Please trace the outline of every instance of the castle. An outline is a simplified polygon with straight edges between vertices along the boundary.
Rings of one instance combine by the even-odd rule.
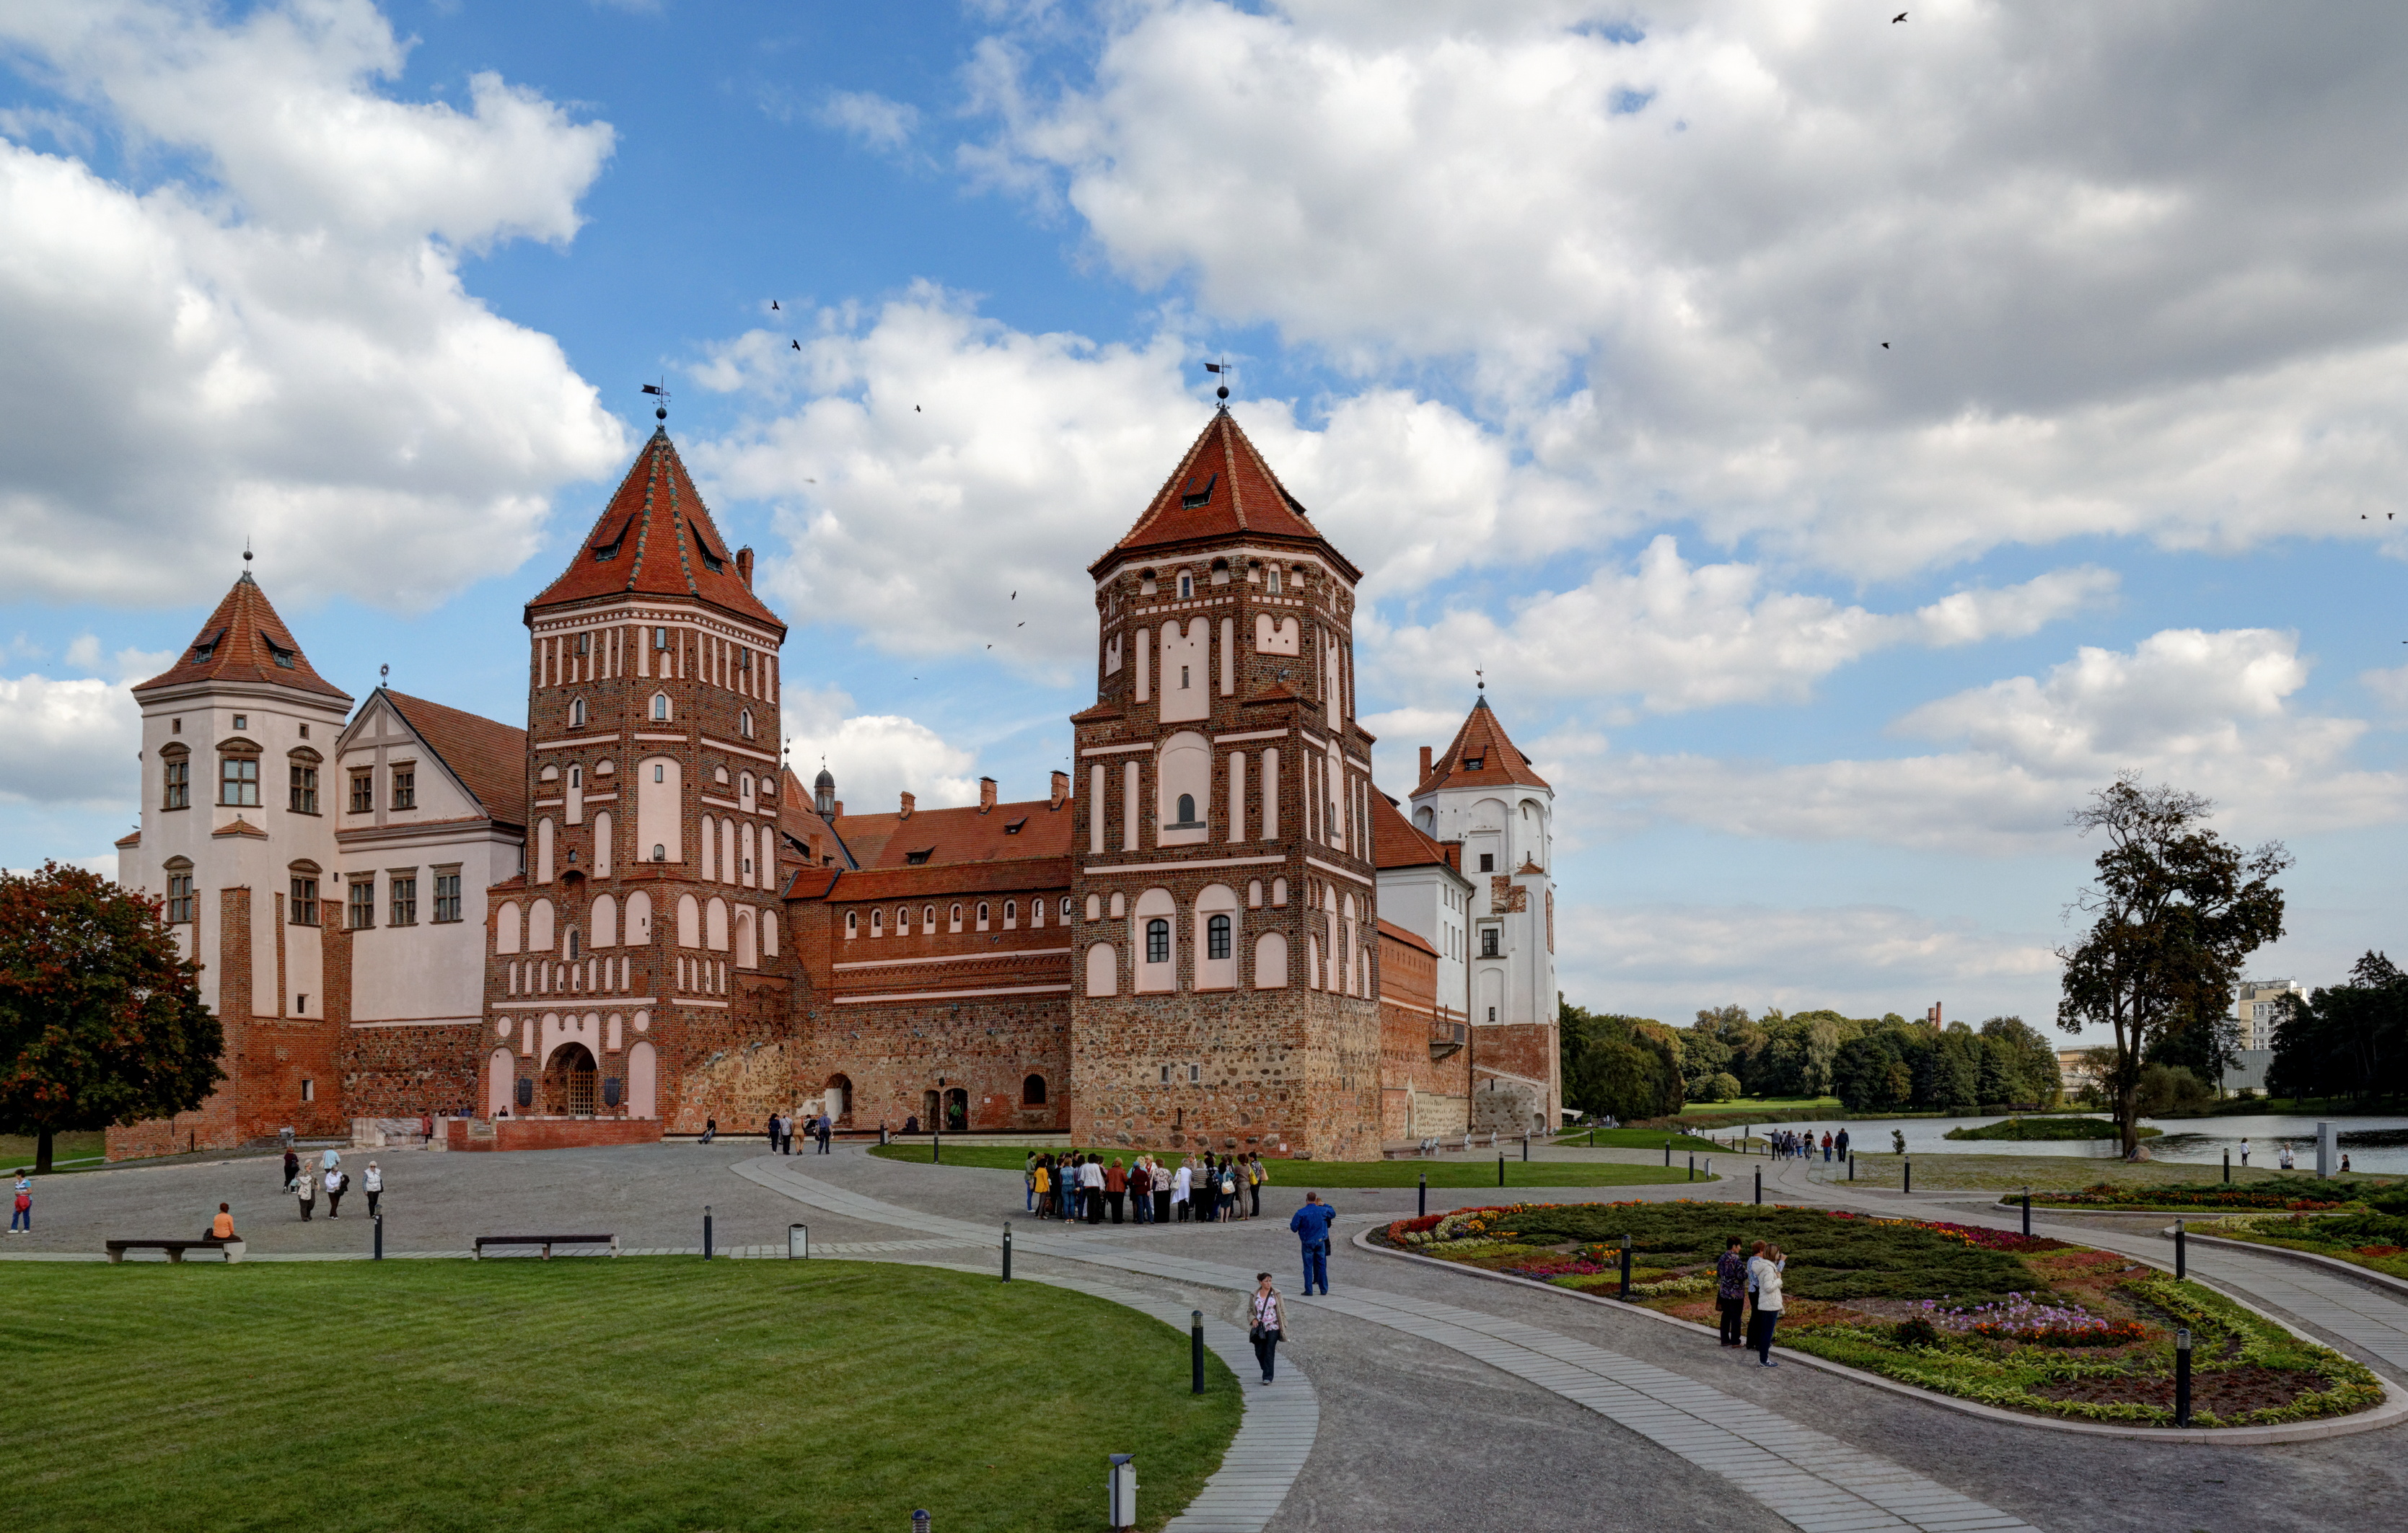
[[[752,550],[728,550],[663,426],[654,432],[559,577],[527,604],[528,703],[523,730],[380,686],[361,703],[319,675],[247,568],[171,669],[133,688],[142,714],[142,824],[120,843],[120,882],[159,898],[225,1029],[224,1085],[199,1111],[109,1131],[111,1158],[346,1130],[351,1120],[438,1117],[452,1148],[505,1149],[638,1141],[825,1108],[843,1127],[1069,1133],[1080,1142],[1354,1158],[1426,1136],[1549,1126],[1558,1118],[1551,794],[1482,695],[1441,758],[1423,747],[1417,784],[1401,806],[1374,786],[1371,738],[1356,721],[1352,633],[1359,572],[1314,526],[1224,406],[1118,542],[1094,563],[1096,703],[1071,717],[1074,764],[1040,799],[1002,803],[990,778],[974,807],[848,813],[826,769],[808,791],[781,762],[781,619],[753,594]]]

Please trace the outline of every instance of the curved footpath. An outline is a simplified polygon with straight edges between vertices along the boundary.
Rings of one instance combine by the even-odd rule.
[[[1297,1309],[1339,1313],[1451,1349],[1583,1405],[1731,1484],[1805,1533],[1911,1528],[1944,1533],[2024,1533],[2030,1525],[1870,1453],[1665,1368],[1527,1324],[1449,1304],[1360,1289],[1351,1283],[1337,1297],[1288,1299]],[[856,1221],[890,1225],[933,1237],[986,1238],[987,1228],[867,1196],[767,1156],[736,1166],[736,1173],[810,1206]],[[1254,1287],[1253,1269],[1046,1231],[1039,1225],[1015,1232],[1015,1252],[1096,1265],[1200,1286],[1242,1291]],[[813,1169],[843,1174],[834,1164]]]

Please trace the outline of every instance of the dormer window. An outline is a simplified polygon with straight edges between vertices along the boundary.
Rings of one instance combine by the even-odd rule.
[[[933,854],[934,847],[907,852],[907,865],[915,867],[927,865]]]
[[[207,664],[213,656],[215,650],[225,635],[226,630],[219,629],[195,643],[191,652],[191,659],[193,664]]]
[[[707,569],[713,573],[724,573],[724,562],[698,535],[695,538],[695,546]]]
[[[1027,822],[1025,816],[1022,819],[1013,821],[1007,824],[1004,828],[1006,835],[1020,835]]]
[[[1214,486],[1217,482],[1217,472],[1202,481],[1200,485],[1193,478],[1189,480],[1182,497],[1182,505],[1183,509],[1200,508],[1210,503]]]
[[[260,637],[270,654],[274,665],[280,668],[292,669],[296,668],[297,651],[278,644],[275,639],[263,630]]]
[[[1484,756],[1468,756],[1463,759],[1464,768],[1468,771],[1478,771],[1484,768]]]
[[[593,545],[591,549],[592,559],[595,562],[605,562],[616,558],[626,534],[634,519],[631,515],[608,543]]]

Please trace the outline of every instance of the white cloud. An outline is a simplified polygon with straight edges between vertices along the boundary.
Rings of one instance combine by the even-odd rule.
[[[1639,26],[1603,4],[1416,7],[1312,2],[1269,7],[1144,0],[1111,11],[1088,77],[1053,87],[1008,29],[980,50],[968,80],[997,133],[963,155],[969,171],[1075,208],[1100,259],[1141,284],[1188,283],[1207,315],[1273,325],[1354,368],[1457,362],[1510,440],[1584,495],[1597,518],[1694,516],[1720,540],[1756,537],[1853,575],[1896,575],[2011,543],[2110,533],[2228,550],[2286,535],[2401,539],[2378,515],[2408,468],[2408,294],[2392,279],[2408,218],[2408,166],[2380,150],[2407,132],[2408,19],[2378,8],[2299,21],[2275,9],[1938,4],[1902,28],[1838,0],[1656,7]]]
[[[2381,707],[2393,717],[2408,721],[2408,666],[2394,668],[2369,670],[2360,674],[2359,681],[2374,696]]]
[[[1816,680],[1874,651],[1903,644],[1951,646],[2025,635],[2113,594],[2116,576],[2095,566],[2056,571],[2009,589],[1960,591],[1911,613],[1880,614],[1817,595],[1764,591],[1764,571],[1745,563],[1695,566],[1684,560],[1671,535],[1656,537],[1630,571],[1606,565],[1580,588],[1514,599],[1510,624],[1476,609],[1457,609],[1426,624],[1364,624],[1371,659],[1395,690],[1417,691],[1438,681],[1459,689],[1459,671],[1476,663],[1521,691],[1541,695],[1640,696],[1651,709],[1670,711],[1766,699],[1803,700]]]
[[[913,653],[985,652],[1063,678],[1090,663],[1094,595],[1082,569],[1124,535],[1208,419],[1189,366],[1193,346],[1167,327],[1141,343],[1101,345],[1072,334],[1028,335],[981,318],[958,296],[923,285],[869,315],[829,310],[797,356],[783,335],[754,331],[719,348],[694,374],[705,388],[751,393],[763,417],[688,455],[727,493],[771,501],[792,552],[767,571],[767,585],[794,609],[856,625],[880,648]],[[1243,427],[1339,549],[1365,566],[1369,590],[1393,592],[1484,561],[1544,551],[1567,521],[1556,485],[1512,463],[1494,438],[1456,411],[1398,391],[1373,391],[1338,404],[1320,431],[1299,426],[1282,401],[1248,402],[1239,412]]]
[[[474,78],[469,108],[391,100],[380,87],[398,75],[406,50],[366,0],[288,0],[240,19],[127,1],[6,11],[0,39],[40,68],[70,105],[134,146],[133,164],[194,164],[195,172],[140,191],[107,180],[83,163],[0,139],[0,349],[19,376],[41,379],[0,423],[0,528],[15,552],[0,587],[21,596],[136,603],[198,600],[222,587],[232,550],[251,534],[286,599],[340,591],[380,605],[423,606],[532,552],[555,486],[616,467],[624,435],[552,339],[494,316],[461,285],[458,252],[523,237],[565,242],[579,227],[578,201],[610,152],[612,134],[491,74]]]
[[[89,679],[55,680],[31,675],[0,679],[0,800],[114,808],[129,806],[135,794],[139,734],[138,712],[129,694],[116,681]]]
[[[1562,921],[1561,963],[1567,999],[1592,1010],[1649,1015],[1676,1025],[1686,1024],[1699,1008],[1736,1003],[1753,1010],[1828,1007],[1848,1015],[1920,1014],[1934,997],[1946,999],[1950,1015],[1973,1020],[2015,1011],[2038,1027],[2051,1023],[2058,967],[2048,934],[2009,934],[1881,905],[1787,908],[1755,905],[1581,905],[1568,906]]]
[[[818,114],[822,122],[855,137],[869,149],[896,154],[906,149],[919,127],[920,114],[917,107],[869,92],[837,92],[830,94]]]
[[[1809,840],[1850,839],[1936,850],[2003,854],[2034,851],[2064,838],[2067,811],[2125,769],[2206,794],[2220,805],[2219,829],[2249,839],[2390,824],[2408,818],[2408,775],[2355,766],[2348,754],[2368,726],[2360,720],[2310,713],[2290,701],[2308,676],[2293,634],[2261,629],[2209,631],[2160,631],[2125,652],[2086,647],[2043,678],[2018,677],[1934,701],[1900,717],[1892,733],[1960,747],[1928,755],[1784,765],[1680,755],[1593,756],[1555,780],[1574,789],[1576,818],[1626,826],[1663,818],[1752,837]]]
[[[947,742],[932,729],[905,716],[853,713],[854,700],[838,688],[819,692],[789,687],[782,695],[783,717],[792,749],[790,760],[808,791],[824,760],[838,783],[838,795],[853,814],[894,812],[901,792],[910,791],[925,808],[954,807],[975,803],[978,796],[974,753]]]

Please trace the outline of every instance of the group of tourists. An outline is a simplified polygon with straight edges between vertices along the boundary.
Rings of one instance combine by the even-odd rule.
[[[1754,1349],[1762,1367],[1779,1367],[1770,1355],[1773,1334],[1784,1305],[1782,1282],[1786,1257],[1775,1242],[1756,1239],[1748,1255],[1742,1256],[1742,1239],[1732,1235],[1716,1265],[1716,1293],[1720,1322],[1720,1343],[1724,1348]],[[1742,1317],[1743,1307],[1748,1311],[1743,1332]]]
[[[796,1129],[793,1113],[772,1115],[767,1121],[766,1135],[773,1153],[793,1154]],[[805,1139],[814,1141],[819,1154],[830,1153],[834,1124],[830,1114],[824,1112],[804,1120],[801,1131]]]
[[[339,1218],[339,1201],[351,1188],[351,1176],[341,1168],[340,1150],[331,1146],[323,1148],[319,1164],[314,1169],[288,1145],[283,1154],[284,1190],[296,1197],[301,1222],[312,1222],[318,1195],[322,1188],[326,1195],[329,1219]],[[369,1216],[377,1217],[382,1187],[382,1173],[377,1161],[370,1160],[360,1178],[361,1188],[366,1197]]]
[[[1816,1137],[1811,1129],[1802,1132],[1781,1129],[1767,1129],[1765,1136],[1769,1154],[1773,1158],[1789,1158],[1813,1159],[1817,1148]],[[1827,1130],[1821,1135],[1819,1147],[1822,1160],[1828,1164],[1836,1157],[1844,1162],[1848,1153],[1849,1135],[1843,1127],[1836,1135]]]
[[[1175,1167],[1146,1153],[1125,1166],[1121,1158],[1085,1153],[1030,1153],[1025,1166],[1025,1208],[1039,1217],[1094,1223],[1125,1223],[1125,1207],[1137,1224],[1239,1221],[1260,1216],[1261,1188],[1271,1180],[1259,1153],[1232,1155],[1190,1154]]]

